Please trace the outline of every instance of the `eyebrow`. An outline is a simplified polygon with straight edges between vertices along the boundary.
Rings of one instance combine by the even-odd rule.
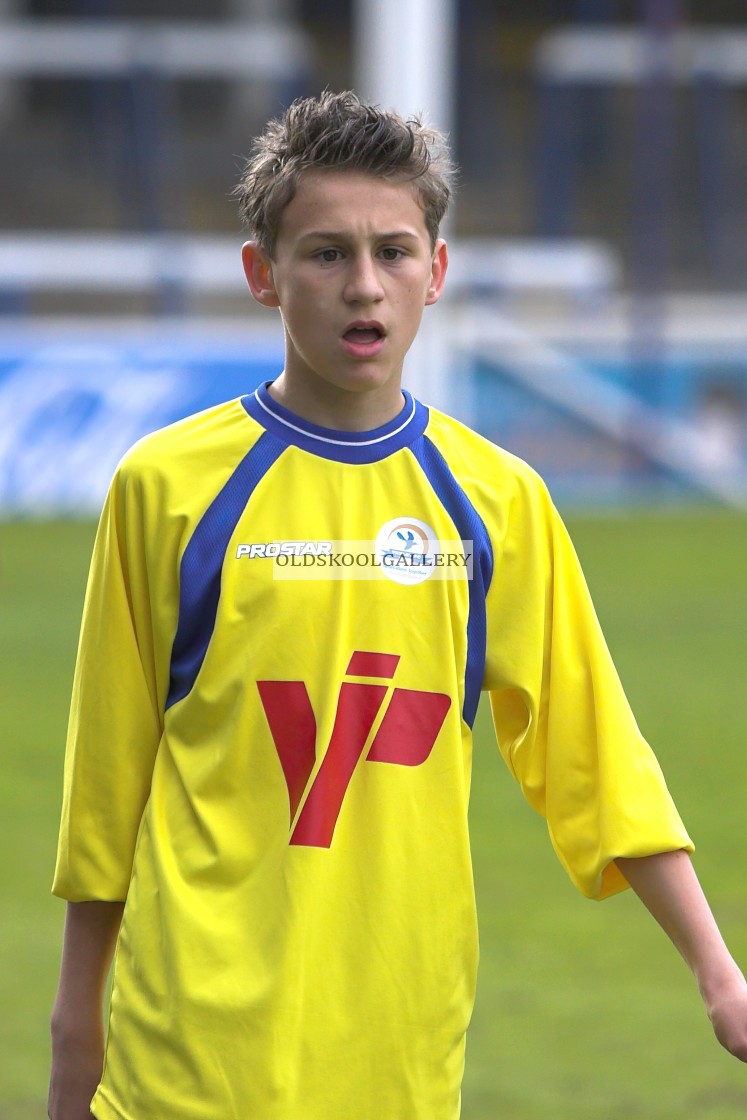
[[[312,240],[331,241],[345,241],[351,239],[351,233],[343,231],[333,231],[322,230],[318,231],[312,231],[304,235],[299,239],[303,242]],[[375,234],[375,238],[382,241],[399,240],[405,239],[410,240],[418,240],[418,235],[415,231],[405,230],[379,233]]]

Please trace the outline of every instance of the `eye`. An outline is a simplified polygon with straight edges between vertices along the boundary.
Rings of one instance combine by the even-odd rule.
[[[321,263],[334,263],[341,259],[342,256],[341,251],[335,248],[325,248],[315,254]]]
[[[385,261],[392,262],[399,260],[404,256],[404,250],[398,247],[392,246],[385,246],[381,251],[381,255]]]

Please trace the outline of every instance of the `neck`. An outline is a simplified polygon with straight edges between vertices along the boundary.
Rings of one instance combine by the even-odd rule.
[[[404,402],[399,381],[372,389],[344,389],[319,379],[289,377],[286,369],[269,387],[269,392],[273,399],[299,417],[319,426],[340,431],[370,431],[387,423],[401,412]]]

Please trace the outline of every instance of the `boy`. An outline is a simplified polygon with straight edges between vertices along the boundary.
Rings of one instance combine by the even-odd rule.
[[[500,749],[532,805],[545,814],[558,855],[579,889],[600,899],[632,884],[692,967],[717,1034],[727,1048],[747,1060],[747,986],[724,946],[692,871],[689,842],[653,757],[636,728],[604,645],[573,550],[539,479],[524,464],[402,392],[402,365],[423,313],[443,292],[448,250],[437,232],[448,200],[448,162],[437,134],[343,93],[298,102],[260,138],[237,193],[252,239],[242,253],[253,298],[282,312],[286,345],[285,369],[271,385],[147,437],[128,454],[112,484],[96,543],[74,689],[55,892],[69,901],[59,990],[53,1014],[52,1120],[82,1120],[90,1113],[102,1120],[448,1120],[459,1116],[464,1039],[475,990],[476,933],[467,826],[471,730],[481,689],[489,691]],[[115,941],[117,947],[105,1060],[103,1056],[102,993]]]

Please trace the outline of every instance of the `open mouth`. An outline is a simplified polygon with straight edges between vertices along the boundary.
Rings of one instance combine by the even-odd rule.
[[[382,330],[374,326],[369,327],[352,327],[344,333],[343,338],[347,341],[356,345],[369,345],[377,342],[384,337]]]

